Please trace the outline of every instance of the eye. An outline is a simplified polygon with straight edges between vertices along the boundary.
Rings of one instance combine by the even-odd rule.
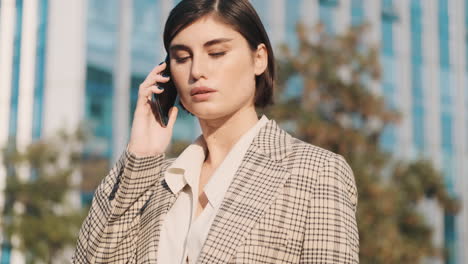
[[[185,57],[176,57],[174,58],[177,64],[178,63],[183,63],[187,61],[190,57],[191,56],[187,56]]]
[[[226,54],[226,52],[222,51],[224,52],[217,52],[209,53],[210,56],[215,57],[220,57]]]

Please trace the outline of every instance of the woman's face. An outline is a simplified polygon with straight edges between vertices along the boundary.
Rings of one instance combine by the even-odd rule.
[[[260,44],[256,51],[251,50],[246,39],[238,32],[224,23],[220,22],[211,16],[207,16],[198,20],[181,31],[175,36],[170,44],[170,68],[173,81],[177,87],[180,99],[186,109],[199,118],[204,119],[217,119],[254,106],[255,84],[255,76],[263,73],[267,65],[267,52],[264,44]]]

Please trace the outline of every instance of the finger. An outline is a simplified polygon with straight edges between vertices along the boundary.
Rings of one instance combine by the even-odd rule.
[[[161,76],[162,78],[161,72],[165,70],[167,66],[167,65],[164,61],[163,63],[156,66],[155,66],[147,76],[143,82],[142,84],[152,85],[156,81],[155,78],[158,78],[156,77]],[[165,76],[164,78],[166,78]]]
[[[158,88],[155,84],[159,82],[164,83],[169,81],[170,79],[169,77],[165,77],[159,74],[160,72],[164,70],[167,66],[165,62],[163,62],[153,68],[144,81],[140,85],[138,93],[137,106],[145,105],[149,101],[151,101],[152,93],[160,94],[163,90]]]
[[[152,95],[153,93],[158,94],[162,94],[160,93],[164,92],[164,89],[157,87],[159,86],[154,85],[143,89],[142,90],[141,92],[140,92],[137,104],[141,105],[146,103],[152,99]]]
[[[169,114],[169,118],[167,127],[171,129],[172,130],[176,120],[178,113],[178,108],[174,106],[170,108]]]
[[[143,82],[144,83],[149,79],[147,78],[152,77],[158,75],[159,75],[159,73],[163,71],[166,67],[166,63],[164,62],[154,67],[147,76]]]
[[[164,76],[160,74],[157,74],[153,76],[147,76],[147,78],[145,80],[140,86],[145,87],[153,85],[156,83],[165,83],[169,81],[170,79],[170,77],[168,76]]]
[[[148,75],[155,75],[159,73],[164,70],[167,66],[166,62],[164,61],[162,62],[158,65],[153,68]]]

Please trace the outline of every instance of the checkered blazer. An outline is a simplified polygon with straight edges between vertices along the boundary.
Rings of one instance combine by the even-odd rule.
[[[359,240],[355,217],[357,201],[357,192],[352,171],[344,159],[338,155],[294,138],[279,127],[274,120],[270,120],[259,132],[250,146],[226,194],[210,230],[197,263],[358,263]],[[171,193],[164,179],[164,172],[173,160],[165,160],[164,155],[142,158],[138,158],[126,151],[96,190],[90,211],[80,230],[77,246],[73,258],[73,263],[156,263],[159,236],[164,217],[177,197]]]

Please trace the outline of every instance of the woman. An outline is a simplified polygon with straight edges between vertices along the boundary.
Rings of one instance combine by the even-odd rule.
[[[127,149],[120,160],[97,188],[90,212],[81,229],[73,261],[77,263],[182,263],[358,263],[358,235],[355,218],[357,194],[352,171],[341,156],[293,138],[265,116],[258,118],[254,107],[263,107],[272,102],[274,71],[274,57],[268,37],[258,16],[248,0],[186,0],[179,3],[170,13],[164,30],[164,44],[169,56],[169,66],[164,63],[155,67],[140,86],[130,140]],[[164,127],[157,122],[152,110],[151,95],[164,93],[155,83],[168,82],[170,78],[174,84],[184,108],[198,118],[203,134],[175,160],[165,160],[164,153],[169,145],[178,110],[174,107],[170,112],[168,125]],[[171,77],[160,74],[166,67],[170,67]]]

